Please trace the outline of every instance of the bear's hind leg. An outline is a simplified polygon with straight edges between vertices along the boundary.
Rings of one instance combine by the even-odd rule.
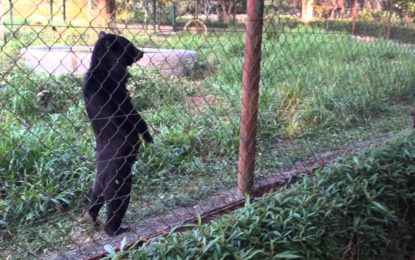
[[[95,182],[91,198],[88,206],[80,220],[83,224],[84,223],[88,222],[96,226],[99,226],[100,224],[97,219],[99,212],[102,207],[104,203],[104,197],[102,193],[103,191],[102,186],[99,182],[98,177]]]
[[[96,220],[98,216],[100,209],[103,207],[104,203],[104,198],[103,194],[102,183],[99,182],[97,177],[97,179],[94,186],[93,193],[91,199],[90,204],[88,208],[88,213]]]
[[[120,234],[129,230],[128,228],[122,228],[121,226],[123,218],[127,210],[130,200],[130,194],[132,182],[132,176],[130,175],[124,178],[120,177],[116,177],[112,180],[110,182],[104,193],[105,199],[107,206],[107,218],[104,230],[107,234],[111,236],[115,236]]]

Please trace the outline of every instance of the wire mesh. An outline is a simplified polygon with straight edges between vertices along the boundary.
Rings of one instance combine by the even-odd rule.
[[[3,2],[0,63],[0,254],[0,258],[79,259],[102,255],[104,244],[119,245],[125,236],[131,244],[162,233],[184,223],[195,221],[198,215],[210,217],[217,213],[241,206],[245,198],[237,193],[238,153],[240,124],[248,123],[241,116],[245,47],[247,17],[245,1],[185,1],[181,2],[157,1],[18,1]],[[306,24],[301,21],[301,6],[295,1],[266,1],[263,32],[260,74],[254,75],[259,81],[258,120],[249,124],[257,127],[257,136],[249,136],[250,143],[257,146],[254,194],[259,195],[287,182],[301,172],[310,171],[342,155],[386,140],[409,126],[415,66],[413,42],[415,31],[410,15],[391,8],[369,11],[360,3],[352,35],[353,1],[315,1],[314,20]],[[104,42],[95,64],[92,58],[101,31],[125,37],[131,44],[118,37]],[[98,204],[103,207],[97,219],[85,218],[85,211],[97,205],[90,200],[102,196]],[[106,233],[104,228],[112,219],[124,223],[120,226],[131,230],[113,238],[119,227]],[[124,215],[105,217],[108,210],[104,205],[114,202],[114,213],[128,200],[129,204]],[[94,113],[86,112],[90,103],[82,92],[90,79]],[[144,119],[148,127],[135,127]],[[133,45],[144,53],[142,58],[136,50]],[[94,196],[93,185],[99,185]],[[93,131],[94,121],[99,125]]]

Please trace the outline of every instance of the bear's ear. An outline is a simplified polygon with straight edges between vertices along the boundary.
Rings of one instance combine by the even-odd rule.
[[[106,34],[105,32],[101,31],[99,34],[99,38],[103,38]]]

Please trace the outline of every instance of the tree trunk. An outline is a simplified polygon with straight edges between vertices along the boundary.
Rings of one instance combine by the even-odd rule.
[[[353,7],[352,16],[352,34],[354,35],[356,31],[356,21],[359,8],[359,1],[357,0],[355,0]]]
[[[234,0],[220,0],[221,11],[221,19],[225,24],[229,24],[230,20],[230,18],[233,12],[233,8],[235,7],[236,1]]]
[[[115,0],[95,0],[96,11],[95,14],[95,24],[96,26],[109,27],[111,26],[111,23],[115,22],[116,15],[116,11]]]
[[[343,0],[336,0],[332,6],[332,8],[330,14],[330,19],[335,19],[336,17],[336,12],[339,12],[339,16],[341,19],[344,15],[345,11],[345,1]]]
[[[392,0],[389,0],[387,4],[388,13],[388,17],[386,30],[386,34],[385,36],[387,40],[390,40],[391,32],[392,16],[393,16],[392,7]]]
[[[340,17],[344,18],[343,17],[345,12],[345,0],[338,0],[336,1],[336,5],[340,10]]]
[[[0,22],[0,40],[1,40],[5,41],[4,24],[4,19],[3,6],[3,2],[4,1],[0,0],[0,15],[1,13]]]
[[[372,6],[377,9],[382,9],[383,3],[381,0],[372,0]]]
[[[302,0],[302,21],[305,23],[311,22],[313,18],[313,4],[314,0]]]
[[[296,8],[301,9],[302,7],[302,0],[293,0],[292,2],[292,6]]]
[[[381,5],[382,7],[381,1],[377,0],[364,0],[364,9],[372,9],[381,8]]]

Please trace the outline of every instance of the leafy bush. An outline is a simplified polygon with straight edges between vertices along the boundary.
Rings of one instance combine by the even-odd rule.
[[[411,97],[412,87],[415,83],[415,77],[412,72],[415,68],[414,55],[409,48],[399,47],[395,44],[381,40],[373,42],[359,42],[348,34],[332,34],[320,29],[314,29],[310,27],[299,27],[288,34],[280,33],[277,38],[267,38],[267,32],[263,45],[263,52],[261,68],[261,105],[262,113],[266,113],[270,117],[262,117],[265,121],[276,120],[275,128],[283,124],[283,131],[289,136],[294,136],[309,129],[335,127],[340,128],[347,127],[360,120],[385,113],[393,100],[406,100]],[[221,60],[220,74],[214,75],[216,82],[212,86],[215,92],[235,101],[240,97],[241,93],[240,89],[242,76],[243,52],[240,52],[245,44],[241,39],[228,42],[222,50],[215,54],[219,57],[224,56],[228,60]],[[276,118],[270,115],[281,116],[281,111],[289,111],[290,115]],[[292,104],[296,104],[294,112],[291,108]]]
[[[372,12],[361,13],[356,22],[355,34],[357,35],[374,37],[384,39],[386,32],[386,22],[387,18],[385,13],[381,11],[370,11]],[[293,29],[305,26],[305,25],[301,20],[296,17],[271,14],[267,14],[264,19],[264,31],[266,39],[270,39],[282,34]],[[390,39],[405,43],[415,43],[415,28],[412,24],[402,25],[396,16],[392,22]],[[350,20],[314,20],[306,25],[312,28],[318,28],[333,32],[338,32],[350,34],[351,33],[352,23]]]
[[[385,37],[386,31],[386,27],[385,23],[381,23],[374,21],[357,20],[356,25],[355,34],[357,35],[375,37],[381,39]],[[414,44],[415,42],[415,28],[411,25],[405,26],[394,23],[391,27],[391,32],[390,39],[400,42]],[[350,33],[351,31],[352,25],[350,21],[337,20],[328,22],[320,21],[314,21],[310,23],[311,26],[319,28],[323,28],[329,31],[338,32]]]
[[[2,212],[0,222],[8,228],[29,223],[58,211],[64,211],[80,204],[73,198],[80,198],[85,195],[93,180],[93,156],[91,144],[92,140],[91,136],[84,136],[80,133],[86,133],[86,124],[78,119],[79,112],[71,108],[67,113],[60,115],[51,115],[49,120],[32,125],[25,124],[16,119],[13,113],[3,113],[4,118],[0,124],[0,131],[2,135],[0,142],[0,182],[2,186],[0,190],[0,211]]]
[[[49,114],[66,112],[76,102],[81,99],[80,91],[81,89],[81,79],[73,76],[56,76],[43,73],[37,73],[30,70],[17,68],[4,75],[1,81],[0,95],[3,99],[2,104],[3,108],[20,118],[29,121],[38,120],[38,117],[48,117]]]
[[[207,259],[230,258],[240,259],[281,258],[330,259],[349,258],[371,259],[386,258],[404,258],[409,256],[415,228],[414,208],[415,202],[415,134],[411,133],[396,141],[360,155],[346,158],[339,163],[327,166],[316,172],[314,176],[306,176],[299,182],[248,205],[244,208],[207,224],[198,224],[192,231],[171,234],[151,240],[137,250],[132,250],[127,253],[131,259],[194,259]]]

